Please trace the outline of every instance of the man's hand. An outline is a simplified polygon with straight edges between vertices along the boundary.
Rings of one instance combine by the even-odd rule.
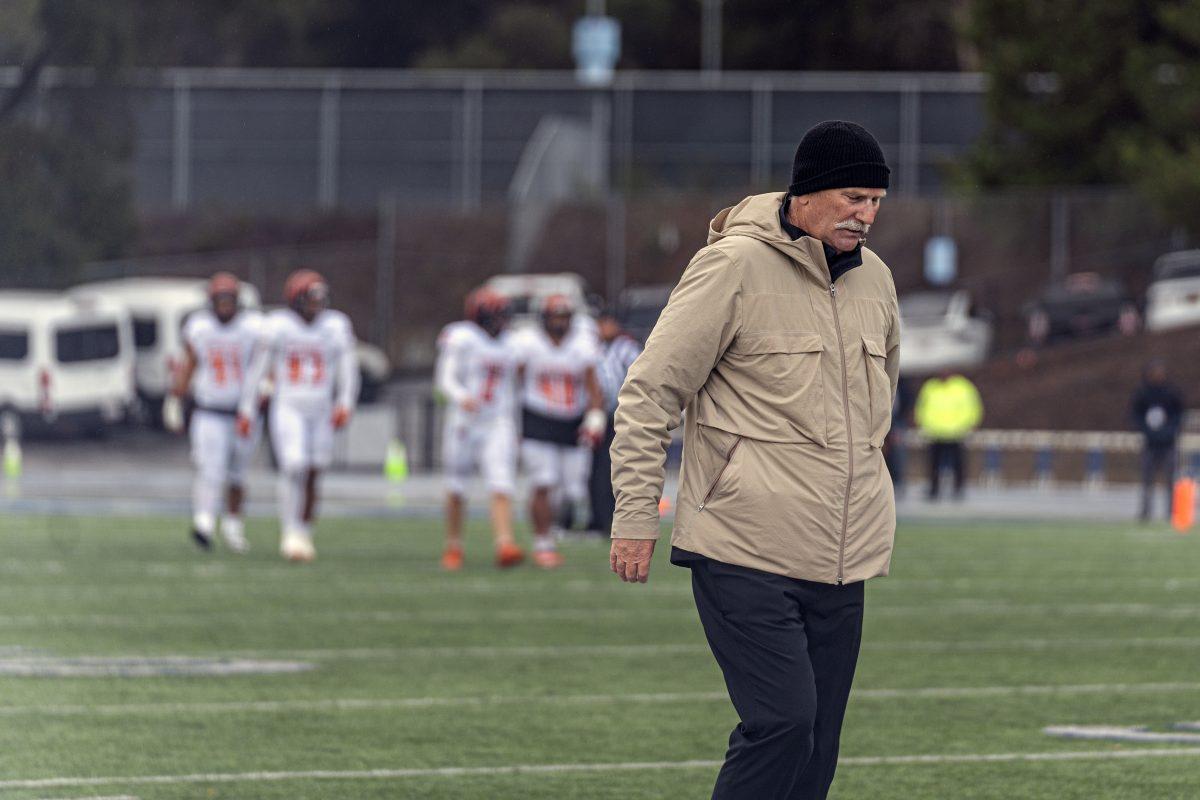
[[[461,401],[460,406],[465,413],[474,414],[480,409],[480,402],[474,398],[467,398]]]
[[[251,433],[252,425],[252,421],[247,417],[239,413],[236,418],[236,429],[239,436],[243,438],[249,438]]]
[[[648,574],[656,540],[650,539],[629,539],[613,538],[610,553],[610,567],[624,582],[636,582],[645,583],[648,579]]]
[[[345,427],[349,421],[351,414],[348,408],[338,404],[334,409],[332,415],[332,424],[335,429],[339,430]]]

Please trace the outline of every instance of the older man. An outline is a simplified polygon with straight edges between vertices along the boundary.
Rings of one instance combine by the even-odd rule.
[[[706,246],[691,261],[620,393],[612,458],[616,505],[610,566],[625,581],[645,582],[658,533],[664,458],[670,432],[686,407],[685,444],[671,561],[690,568],[698,613],[741,721],[732,732],[714,798],[825,798],[834,776],[841,727],[859,650],[865,580],[888,572],[895,526],[894,493],[881,453],[898,376],[899,311],[890,270],[863,244],[888,187],[889,170],[877,141],[857,124],[832,120],[813,127],[798,145],[789,192],[753,196],[714,217]]]

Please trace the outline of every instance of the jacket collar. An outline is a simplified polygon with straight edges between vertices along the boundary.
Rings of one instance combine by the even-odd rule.
[[[842,275],[863,263],[861,243],[851,251],[841,252],[822,242],[823,253],[829,273],[831,282],[835,282]],[[805,231],[789,222],[787,214],[792,195],[788,193],[783,196],[779,209],[779,220],[783,233],[795,241],[803,237],[809,236]]]

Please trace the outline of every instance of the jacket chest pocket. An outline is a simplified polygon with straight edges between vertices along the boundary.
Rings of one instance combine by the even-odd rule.
[[[882,339],[862,334],[863,359],[865,363],[866,377],[869,390],[869,412],[868,427],[870,444],[875,447],[882,447],[887,433],[890,428],[892,409],[892,398],[891,383],[886,370],[886,353]]]
[[[736,390],[756,413],[777,415],[785,419],[805,437],[825,446],[827,439],[825,404],[822,368],[823,339],[819,333],[813,332],[741,333],[726,353],[726,358],[743,378]]]

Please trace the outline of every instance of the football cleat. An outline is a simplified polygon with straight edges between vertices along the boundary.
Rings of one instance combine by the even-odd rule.
[[[191,530],[191,537],[196,546],[202,550],[207,551],[212,549],[212,536],[203,532],[199,528],[193,527]]]
[[[496,565],[500,568],[509,568],[517,566],[524,560],[525,556],[524,551],[513,542],[505,542],[497,547],[496,554]]]
[[[464,561],[464,555],[461,547],[450,546],[445,549],[441,558],[441,565],[444,570],[451,571],[458,571],[462,569]]]
[[[562,555],[555,549],[543,549],[541,550],[536,550],[533,555],[533,561],[539,567],[545,569],[553,569],[562,566],[564,560]]]
[[[297,531],[285,531],[281,539],[280,551],[282,556],[291,563],[305,563],[312,562],[315,558],[316,553],[310,536]]]
[[[207,551],[212,549],[213,539],[213,531],[215,527],[215,519],[212,514],[205,512],[196,512],[193,516],[193,523],[191,533],[192,541],[201,549]]]
[[[233,520],[226,518],[222,520],[221,529],[221,535],[227,547],[233,552],[237,554],[245,554],[249,549],[249,544],[244,535],[244,528],[241,520]]]

